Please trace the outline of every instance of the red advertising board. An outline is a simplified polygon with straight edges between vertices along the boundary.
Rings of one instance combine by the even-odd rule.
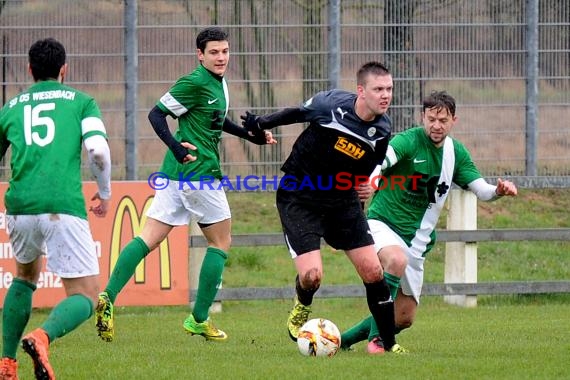
[[[135,274],[117,298],[116,305],[180,305],[187,304],[189,299],[188,250],[188,226],[174,228],[166,239],[140,263]],[[133,237],[138,235],[146,219],[145,214],[152,200],[154,192],[146,182],[130,181],[118,181],[112,183],[112,195],[110,211],[105,218],[98,218],[90,214],[88,218],[93,237],[96,244],[100,268],[100,284],[103,289],[117,260],[121,250]],[[7,183],[0,183],[0,257],[0,308],[7,291],[15,275],[16,266],[6,228],[6,218],[3,194],[7,188]],[[60,277],[46,270],[44,265],[33,300],[33,307],[52,307],[65,296]],[[92,197],[97,189],[95,182],[85,182],[83,189],[88,208]]]

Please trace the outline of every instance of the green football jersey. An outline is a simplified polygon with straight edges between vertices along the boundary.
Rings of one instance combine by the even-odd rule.
[[[412,249],[418,255],[425,255],[432,247],[435,242],[435,228],[444,203],[451,187],[452,182],[463,188],[481,176],[465,146],[458,141],[448,137],[442,147],[435,147],[426,134],[423,127],[414,127],[395,136],[390,142],[390,146],[378,187],[368,210],[368,218],[379,220],[390,226]]]
[[[106,136],[99,108],[94,99],[86,94],[53,80],[37,82],[26,91],[11,99],[0,111],[0,145],[2,154],[11,145],[11,166],[12,174],[5,197],[5,203],[8,214],[26,214],[59,213],[72,215],[87,219],[80,171],[82,143],[85,138],[97,134]]]
[[[225,79],[210,72],[201,65],[192,72],[178,79],[165,95],[161,97],[157,104],[160,109],[178,119],[178,127],[174,135],[177,141],[191,143],[198,149],[189,153],[198,158],[194,161],[183,164],[178,163],[170,149],[166,154],[160,171],[168,175],[170,179],[187,181],[191,179],[196,181],[205,176],[221,179],[222,173],[220,165],[219,144],[222,132],[222,126],[228,110],[229,100],[228,88]]]

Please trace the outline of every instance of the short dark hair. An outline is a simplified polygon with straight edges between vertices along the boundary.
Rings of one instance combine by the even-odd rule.
[[[424,112],[428,109],[436,108],[437,112],[442,109],[446,109],[451,116],[455,116],[456,106],[455,99],[445,91],[434,91],[423,100],[423,104],[422,111]]]
[[[375,61],[371,61],[361,66],[357,73],[357,85],[364,85],[366,81],[366,77],[370,74],[373,74],[379,76],[390,75],[389,69],[382,63]]]
[[[197,35],[196,40],[196,48],[200,50],[203,53],[205,49],[208,42],[213,41],[228,41],[228,34],[219,27],[209,27],[204,29]]]
[[[61,68],[66,63],[66,54],[64,46],[59,42],[52,38],[46,38],[35,42],[29,49],[28,57],[31,71],[35,81],[51,79],[58,79]]]

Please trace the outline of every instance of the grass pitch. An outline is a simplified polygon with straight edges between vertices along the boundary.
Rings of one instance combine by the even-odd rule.
[[[419,309],[416,324],[398,336],[399,343],[410,350],[411,354],[374,356],[366,354],[364,342],[356,344],[353,351],[342,351],[332,358],[303,357],[286,333],[285,323],[291,300],[227,302],[222,303],[222,313],[212,315],[215,324],[229,333],[229,341],[222,343],[207,342],[202,337],[186,335],[181,325],[189,310],[185,307],[118,308],[116,315],[116,340],[109,344],[97,338],[93,320],[51,345],[51,362],[59,379],[307,379],[565,379],[570,372],[570,318],[570,299],[567,295],[557,296],[538,295],[525,297],[495,297],[486,299],[476,308],[468,309],[447,305],[438,297],[425,297]],[[364,299],[322,299],[316,298],[313,315],[332,319],[342,331],[367,314]],[[24,352],[19,350],[20,379],[33,378],[31,361]],[[35,311],[29,327],[37,326],[48,311]]]

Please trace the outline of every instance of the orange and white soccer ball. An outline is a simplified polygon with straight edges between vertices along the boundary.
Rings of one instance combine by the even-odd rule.
[[[326,356],[331,357],[335,355],[340,348],[341,344],[341,334],[337,326],[331,320],[320,318],[308,320],[301,328],[297,340],[298,348],[301,354],[308,356]]]

